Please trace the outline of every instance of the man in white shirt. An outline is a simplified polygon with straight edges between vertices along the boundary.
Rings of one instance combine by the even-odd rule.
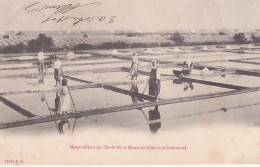
[[[38,65],[38,70],[40,73],[41,75],[43,73],[44,67],[44,57],[45,59],[44,55],[43,50],[42,48],[41,50],[38,54],[37,59],[38,57],[38,61],[39,67]]]
[[[139,64],[142,62],[138,60],[138,58],[137,53],[133,53],[132,61],[130,69],[130,71],[129,75],[131,75],[131,80],[137,80],[138,74],[138,72]]]
[[[60,79],[61,75],[61,61],[59,60],[58,59],[56,55],[54,57],[54,78],[56,82],[56,85],[53,87],[56,87],[60,85],[60,83],[61,77]]]

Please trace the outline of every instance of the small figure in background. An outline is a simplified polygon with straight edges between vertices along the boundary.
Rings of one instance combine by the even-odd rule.
[[[193,62],[188,62],[184,61],[183,66],[182,74],[183,73],[185,75],[191,74],[193,67]]]
[[[44,66],[44,58],[45,60],[43,50],[42,48],[40,52],[39,52],[37,57],[38,61],[38,70],[40,74],[43,74]]]
[[[131,80],[137,80],[138,74],[139,64],[142,62],[139,62],[138,58],[137,53],[134,52],[133,54],[132,61],[130,69]]]
[[[155,60],[152,61],[152,66],[153,66],[151,70],[149,81],[149,95],[154,96],[157,101],[157,99],[160,93],[161,83],[160,78],[161,80],[161,76],[160,71],[157,65],[157,61]]]
[[[55,86],[53,87],[56,87],[60,85],[61,75],[61,61],[59,60],[58,59],[56,55],[54,55],[54,78],[56,82]]]

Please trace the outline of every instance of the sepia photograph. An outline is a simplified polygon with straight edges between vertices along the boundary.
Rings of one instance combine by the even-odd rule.
[[[184,164],[260,164],[260,159],[260,84],[260,0],[254,0],[99,0],[0,0],[0,165],[161,165]]]

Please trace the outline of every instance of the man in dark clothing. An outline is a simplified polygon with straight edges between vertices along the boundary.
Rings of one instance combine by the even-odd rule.
[[[157,99],[159,94],[160,94],[161,83],[160,78],[161,75],[159,70],[157,66],[157,62],[155,61],[152,62],[153,68],[151,70],[149,81],[149,95],[156,97],[154,98]]]

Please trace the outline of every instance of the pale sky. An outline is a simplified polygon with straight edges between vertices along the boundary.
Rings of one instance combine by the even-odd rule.
[[[72,0],[15,0],[0,0],[0,31],[31,31],[70,30],[85,30],[83,31],[92,30],[131,30],[152,31],[156,31],[180,29],[189,29],[193,30],[202,29],[253,29],[260,28],[260,0]],[[80,3],[82,4],[94,2],[101,2],[101,6],[85,6],[64,14],[64,16],[76,17],[105,16],[108,18],[116,16],[114,23],[107,23],[108,21],[100,23],[96,20],[88,23],[82,22],[72,27],[72,21],[65,21],[61,23],[49,22],[41,24],[42,21],[50,16],[55,10],[49,9],[36,13],[34,12],[28,13],[24,8],[36,2],[41,2],[32,7],[39,8],[44,6],[44,4],[53,5],[75,4]],[[61,13],[52,17],[62,17]]]

